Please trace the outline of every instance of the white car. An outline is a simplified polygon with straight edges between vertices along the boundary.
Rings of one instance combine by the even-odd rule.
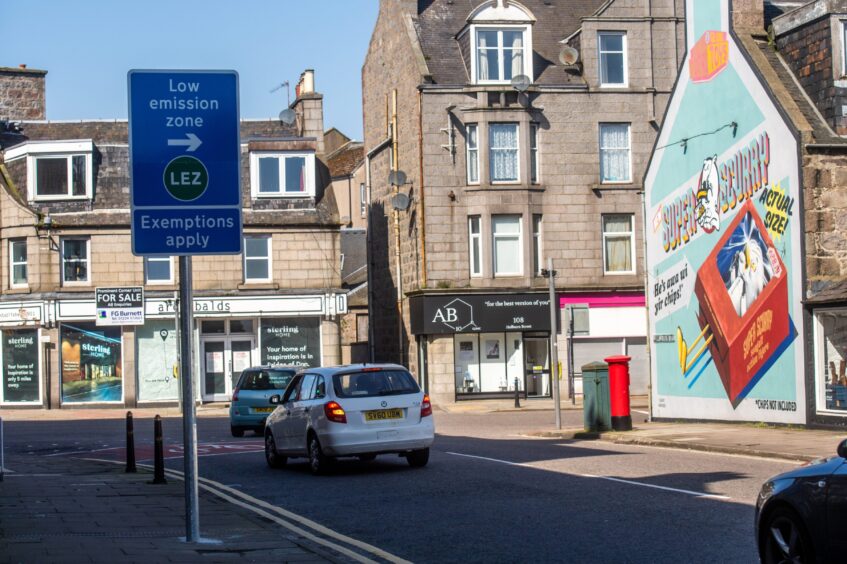
[[[358,364],[344,366],[307,369],[297,374],[281,397],[273,395],[270,402],[280,404],[268,418],[265,429],[265,454],[267,462],[273,468],[283,467],[289,458],[308,457],[312,474],[320,474],[326,471],[335,457],[353,456],[369,461],[379,454],[393,453],[405,457],[412,467],[425,467],[429,458],[429,449],[434,439],[434,426],[430,398],[421,391],[413,376],[402,366],[390,364]]]

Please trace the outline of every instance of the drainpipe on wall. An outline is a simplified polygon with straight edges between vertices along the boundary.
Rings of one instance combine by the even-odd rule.
[[[399,363],[404,366],[403,359],[404,359],[403,332],[404,323],[403,316],[404,311],[403,300],[402,277],[402,268],[400,246],[401,242],[400,233],[400,227],[399,210],[393,208],[394,216],[395,246],[395,253],[397,276],[396,286],[397,292],[398,332],[398,343]],[[391,126],[392,148],[392,170],[396,172],[399,168],[398,163],[397,116],[397,89],[392,90],[392,109]],[[399,193],[399,186],[395,185],[393,191],[395,195]]]
[[[648,298],[649,268],[648,270],[647,255],[648,251],[647,240],[646,191],[643,188],[640,192],[642,208],[642,233],[643,261],[642,259],[644,273],[643,278],[645,298],[646,338],[645,349],[647,360],[648,376],[647,380],[648,402],[648,422],[652,421],[653,406],[652,405],[652,370],[651,347],[652,333],[650,323],[650,302]]]
[[[426,288],[427,284],[426,238],[425,203],[425,197],[424,192],[425,188],[424,175],[423,148],[422,117],[423,91],[419,89],[418,104],[418,132],[419,154],[419,211],[421,235],[421,287]]]

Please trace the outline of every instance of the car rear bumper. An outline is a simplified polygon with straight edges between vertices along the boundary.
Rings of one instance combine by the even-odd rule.
[[[330,456],[345,456],[370,453],[391,453],[422,449],[430,447],[434,440],[434,429],[430,418],[423,420],[419,425],[397,428],[359,429],[354,430],[350,429],[343,430],[335,429],[323,434],[319,433],[319,438],[324,452]]]
[[[231,408],[229,417],[231,426],[238,427],[249,427],[258,428],[263,427],[270,413],[246,414],[235,413]]]

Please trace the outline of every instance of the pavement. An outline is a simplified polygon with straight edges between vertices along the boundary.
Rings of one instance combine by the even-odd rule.
[[[201,562],[262,561],[319,562],[347,560],[341,555],[269,518],[202,488],[200,496],[201,533],[210,542],[186,543],[180,539],[185,533],[183,482],[171,476],[166,485],[150,485],[152,474],[142,467],[137,474],[125,474],[123,466],[69,457],[39,457],[7,455],[5,480],[0,483],[0,563],[44,561],[55,562]],[[647,397],[632,398],[633,431],[588,432],[574,425],[582,406],[565,400],[561,404],[570,428],[525,428],[518,418],[511,432],[527,436],[572,440],[592,440],[657,447],[696,450],[803,462],[835,454],[838,443],[847,436],[847,431],[820,430],[760,424],[736,424],[670,421],[647,421]],[[512,400],[477,401],[435,406],[436,411],[454,414],[495,414],[499,412],[553,411],[552,400],[522,400],[518,409]],[[122,419],[124,409],[40,410],[4,410],[0,416],[5,420],[64,419]],[[132,410],[135,416],[180,415],[177,408],[145,408]],[[225,417],[227,404],[198,407],[198,417]]]

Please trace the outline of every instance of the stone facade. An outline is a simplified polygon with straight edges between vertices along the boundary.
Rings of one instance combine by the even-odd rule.
[[[558,292],[637,291],[643,288],[641,180],[681,59],[684,29],[682,1],[652,2],[651,12],[640,2],[617,1],[581,7],[584,11],[574,15],[572,6],[557,2],[524,2],[538,19],[533,28],[537,81],[520,97],[510,85],[475,85],[470,79],[467,12],[494,2],[476,2],[458,7],[449,2],[382,2],[363,71],[363,95],[365,151],[370,153],[370,210],[372,287],[370,295],[376,360],[400,362],[418,371],[420,336],[411,335],[407,295],[416,293],[505,292],[545,291],[548,283],[533,266],[533,216],[542,215],[542,259],[553,258]],[[634,273],[619,275],[604,275],[601,217],[611,213],[633,215]],[[488,123],[519,123],[519,182],[507,185],[492,183],[488,177]],[[599,123],[630,123],[631,181],[619,184],[600,183]],[[495,277],[492,267],[492,217],[504,214],[521,216],[522,275]],[[599,81],[597,32],[612,29],[626,34],[628,82],[624,88],[600,88]],[[453,349],[440,338],[428,338],[428,380],[440,400],[453,400]],[[468,217],[480,216],[483,265],[480,277],[470,274]],[[467,174],[467,124],[479,126],[480,182],[469,185]],[[580,48],[581,67],[565,69],[554,59],[564,39]],[[538,182],[530,182],[530,125],[537,125]],[[393,157],[407,179],[405,186],[393,187],[388,181]],[[392,210],[391,196],[398,191],[410,195],[409,210]],[[390,129],[396,95],[396,130]],[[569,21],[570,29],[556,24]],[[561,337],[559,350],[567,350]]]

